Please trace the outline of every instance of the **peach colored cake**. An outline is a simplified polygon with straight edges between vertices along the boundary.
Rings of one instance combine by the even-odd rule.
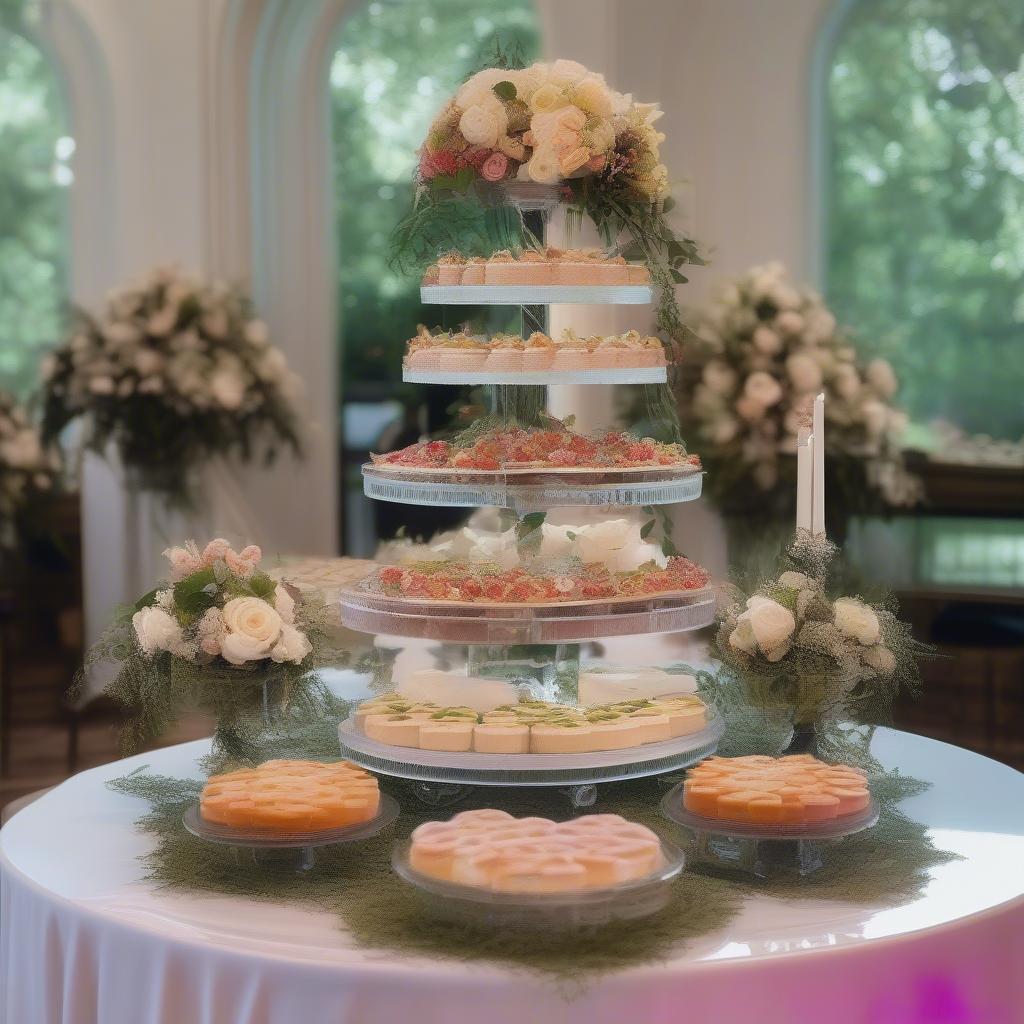
[[[516,818],[496,808],[460,812],[448,821],[425,822],[413,831],[409,856],[410,866],[417,872],[439,880],[502,893],[543,894],[603,888],[647,877],[665,864],[659,837],[646,827],[613,814],[592,814],[561,823],[538,817]]]
[[[282,832],[301,831],[321,831],[354,825],[372,819],[378,813],[379,795],[377,780],[366,771],[348,762],[325,763],[301,760],[271,760],[256,767],[209,777],[200,797],[200,814],[204,820],[236,828],[263,829]]]
[[[778,758],[758,755],[734,758],[711,757],[690,770],[684,786],[684,807],[692,813],[711,818],[750,823],[806,823],[823,821],[853,814],[864,810],[870,805],[870,796],[863,772],[853,766],[827,764],[809,755],[794,755]]]

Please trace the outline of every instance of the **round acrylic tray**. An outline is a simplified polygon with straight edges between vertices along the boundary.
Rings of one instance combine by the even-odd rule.
[[[187,831],[198,838],[217,844],[252,850],[254,860],[259,859],[258,854],[279,851],[291,851],[299,855],[295,867],[299,870],[306,870],[315,862],[315,848],[368,839],[392,825],[398,818],[399,806],[393,798],[382,792],[380,796],[378,813],[371,819],[347,827],[326,830],[286,832],[264,829],[239,829],[202,819],[198,803],[190,805],[181,821]]]
[[[371,739],[357,729],[352,719],[345,720],[337,727],[341,752],[348,760],[381,774],[420,781],[465,786],[578,786],[651,776],[683,769],[713,754],[724,731],[722,719],[710,708],[707,723],[701,730],[668,740],[617,750],[570,754],[496,754],[436,751],[381,743]]]
[[[691,467],[646,467],[635,470],[612,471],[604,469],[508,469],[495,471],[446,469],[437,470],[367,464],[362,467],[365,495],[375,499],[408,504],[471,507],[490,505],[518,510],[540,510],[558,507],[603,506],[608,505],[637,506],[680,503],[697,499],[701,496],[703,473]]]
[[[351,589],[340,592],[342,624],[356,631],[465,644],[511,645],[569,643],[608,637],[693,630],[713,624],[716,604],[714,593],[707,587],[700,590],[670,592],[648,596],[546,604],[490,604],[397,598]]]
[[[827,847],[834,842],[872,827],[878,821],[879,811],[874,799],[863,812],[818,822],[800,823],[752,823],[710,818],[692,813],[683,806],[683,784],[673,788],[662,800],[660,809],[665,816],[691,833],[693,837],[692,856],[695,861],[764,878],[788,874],[811,875],[825,865]]]
[[[421,302],[425,304],[446,305],[540,305],[564,303],[581,304],[649,304],[652,300],[652,288],[645,285],[422,285],[421,290]]]
[[[560,893],[529,894],[505,893],[444,881],[414,870],[409,863],[410,841],[396,847],[392,860],[393,869],[405,882],[415,887],[426,902],[431,914],[448,921],[494,927],[548,931],[560,931],[605,925],[615,921],[639,919],[655,913],[667,906],[673,881],[682,873],[685,863],[684,854],[676,847],[662,840],[663,866],[648,876],[612,887]]]
[[[565,370],[543,370],[508,372],[429,370],[403,369],[403,382],[429,384],[511,385],[604,384],[652,384],[665,383],[667,379],[667,368],[663,365],[642,367]]]

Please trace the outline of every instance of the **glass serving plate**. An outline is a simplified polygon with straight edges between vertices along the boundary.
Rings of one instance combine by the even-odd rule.
[[[676,591],[655,595],[563,603],[492,604],[398,598],[352,589],[342,591],[339,597],[343,625],[358,631],[466,644],[518,645],[575,642],[617,636],[695,630],[714,622],[716,599],[710,587],[698,590]]]
[[[421,286],[421,302],[428,305],[543,305],[563,303],[582,304],[605,304],[626,305],[651,303],[653,294],[650,285],[425,285]]]
[[[345,758],[376,773],[420,781],[455,785],[508,786],[578,786],[651,776],[684,769],[713,754],[724,732],[724,722],[713,709],[709,709],[707,723],[702,729],[681,737],[617,750],[567,754],[497,754],[427,750],[382,743],[369,738],[356,727],[353,719],[344,720],[338,727],[340,749]]]
[[[544,510],[558,507],[615,506],[637,506],[680,503],[700,498],[704,473],[692,467],[644,467],[633,470],[519,467],[511,466],[496,471],[422,468],[367,463],[362,468],[365,494],[370,498],[408,504],[472,507],[489,505],[520,510]]]
[[[596,384],[657,384],[667,382],[667,367],[663,365],[642,367],[567,370],[499,371],[485,371],[431,370],[403,368],[403,382],[430,384],[514,385]]]
[[[606,925],[615,921],[635,920],[656,913],[668,904],[673,881],[679,876],[685,865],[684,855],[676,846],[662,840],[663,865],[650,875],[611,887],[560,893],[534,894],[502,893],[440,880],[414,870],[409,863],[410,840],[396,847],[392,860],[393,869],[403,880],[417,890],[430,914],[444,920],[460,923],[520,930],[561,931]]]

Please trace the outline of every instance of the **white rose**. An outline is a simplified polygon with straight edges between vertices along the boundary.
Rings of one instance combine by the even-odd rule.
[[[745,618],[749,623],[758,647],[769,661],[778,661],[787,653],[796,625],[793,613],[787,608],[771,599],[755,595],[747,600],[747,611],[740,616],[741,620]]]
[[[207,312],[202,318],[201,323],[202,330],[211,337],[217,339],[223,338],[228,334],[230,324],[227,312],[219,306]]]
[[[779,402],[783,394],[782,389],[777,380],[767,372],[761,371],[756,371],[747,378],[744,387],[744,395],[748,398],[764,407],[769,407]]]
[[[283,625],[281,615],[267,602],[255,597],[243,597],[230,599],[223,608],[223,616],[226,633],[222,642],[222,656],[231,663],[238,665],[251,661],[266,658],[280,639]]]
[[[281,351],[276,348],[268,348],[259,363],[257,371],[262,379],[270,381],[279,380],[287,374],[288,368],[287,360]]]
[[[498,68],[487,68],[474,75],[461,86],[455,97],[455,102],[459,109],[464,110],[496,98],[492,87],[502,81],[511,81],[519,87],[515,76],[516,72]]]
[[[312,646],[305,634],[292,626],[287,624],[282,627],[280,638],[271,651],[272,660],[279,663],[284,662],[300,663],[312,650]]]
[[[89,389],[91,393],[98,395],[110,395],[114,393],[115,389],[115,385],[113,379],[108,376],[102,375],[92,378],[89,382]]]
[[[786,361],[786,367],[787,373],[795,389],[800,392],[817,391],[821,386],[823,379],[821,368],[813,357],[805,353],[799,352],[789,356]]]
[[[865,664],[874,669],[876,673],[882,676],[891,676],[896,668],[896,659],[891,649],[884,645],[880,644],[868,648],[862,652],[862,658]]]
[[[492,102],[486,101],[475,104],[464,111],[459,122],[459,129],[466,141],[473,145],[489,147],[495,146],[499,137],[506,134],[508,123],[504,108],[499,100],[495,97]]]
[[[818,342],[824,342],[832,337],[836,328],[836,319],[828,310],[822,308],[815,310],[808,315],[806,330],[809,339]]]
[[[705,365],[702,374],[702,379],[704,383],[711,392],[721,395],[730,395],[735,391],[737,382],[737,374],[735,370],[720,360],[712,360]]]
[[[38,436],[32,428],[25,428],[20,430],[12,437],[0,444],[0,456],[3,462],[14,468],[27,469],[36,465],[42,461],[42,450]]]
[[[851,399],[857,394],[861,386],[861,379],[855,367],[847,363],[837,366],[833,384],[837,394],[846,399]]]
[[[892,397],[898,389],[898,381],[890,364],[885,359],[875,359],[870,361],[866,369],[866,378],[872,387],[885,397]]]
[[[177,621],[166,611],[158,607],[147,607],[139,610],[132,616],[132,624],[143,652],[148,655],[161,651],[177,652],[181,649],[183,641],[181,628]]]
[[[134,324],[120,321],[107,324],[103,332],[104,336],[109,343],[116,346],[133,344],[141,339],[141,333]],[[72,346],[74,349],[75,339],[72,340]]]
[[[783,343],[778,334],[770,328],[764,325],[760,325],[753,332],[752,341],[754,348],[766,355],[774,355],[781,351]]]
[[[146,333],[152,336],[162,337],[170,333],[176,325],[180,309],[175,305],[168,305],[153,313],[148,319],[146,325]]]
[[[578,62],[567,59],[558,59],[551,64],[548,73],[549,79],[557,84],[565,85],[578,83],[590,74],[585,66]]]
[[[729,638],[729,643],[733,648],[754,656],[757,652],[757,644],[749,618],[741,617]]]
[[[161,367],[163,363],[163,359],[159,352],[147,348],[141,348],[136,354],[134,360],[134,365],[139,374],[143,376],[147,376],[156,373]]]
[[[779,282],[770,287],[766,296],[779,310],[794,310],[800,306],[800,297],[798,291],[787,285]],[[802,328],[802,316],[801,318],[801,330]]]
[[[237,410],[241,405],[246,392],[245,382],[239,374],[227,369],[222,369],[215,372],[211,377],[209,381],[210,390],[219,405],[228,410]]]
[[[530,179],[536,182],[544,184],[554,184],[560,180],[560,170],[557,152],[550,145],[535,149],[529,162],[525,165]]]
[[[793,336],[800,334],[804,330],[805,324],[804,316],[792,310],[784,310],[777,315],[774,322],[777,329],[783,334]]]
[[[245,336],[250,345],[264,346],[270,339],[270,333],[265,324],[261,321],[251,321],[246,325]]]
[[[834,602],[833,609],[836,628],[845,636],[856,640],[864,646],[877,644],[880,633],[879,621],[874,611],[862,602],[853,598],[840,598]]]
[[[294,616],[295,602],[291,595],[285,587],[279,584],[275,587],[275,598],[274,605],[283,622],[288,625],[294,625]]]
[[[595,75],[588,75],[576,84],[573,91],[575,105],[587,112],[602,117],[610,117],[612,112],[612,102],[610,93],[604,81]]]

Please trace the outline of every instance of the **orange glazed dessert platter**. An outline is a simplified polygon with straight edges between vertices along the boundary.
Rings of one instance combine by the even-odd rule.
[[[809,755],[795,755],[778,758],[757,755],[731,758],[711,757],[690,770],[684,786],[684,808],[696,815],[735,822],[801,824],[825,821],[848,816],[866,810],[870,804],[870,796],[863,772],[852,766],[827,764]]]
[[[364,823],[378,815],[380,797],[377,780],[366,771],[348,762],[325,763],[301,760],[271,760],[256,767],[210,777],[200,796],[200,815],[205,821],[240,829],[253,829],[286,832],[326,831]]]

